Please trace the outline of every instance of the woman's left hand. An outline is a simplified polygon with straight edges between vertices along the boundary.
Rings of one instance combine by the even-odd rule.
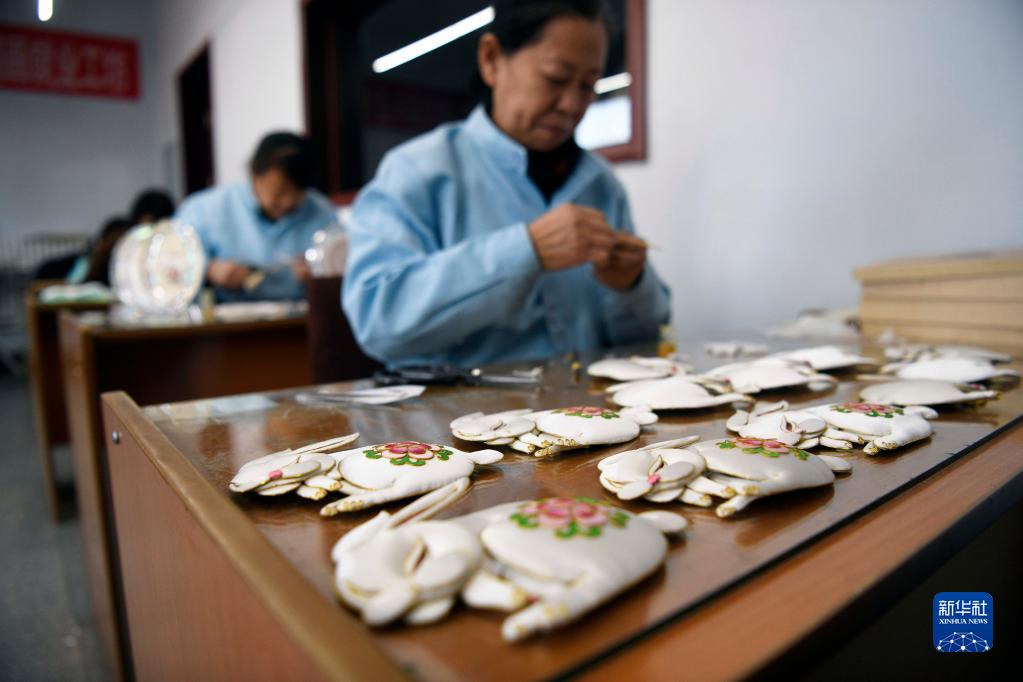
[[[626,290],[632,287],[642,275],[645,265],[647,246],[646,242],[640,238],[624,232],[615,232],[615,241],[606,264],[602,266],[594,264],[593,269],[595,277],[604,285],[617,290]]]

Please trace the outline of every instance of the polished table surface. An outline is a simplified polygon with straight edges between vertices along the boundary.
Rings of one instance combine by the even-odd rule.
[[[443,515],[458,515],[506,501],[558,495],[588,495],[637,511],[667,507],[684,514],[692,522],[683,539],[672,543],[664,568],[636,587],[564,629],[514,645],[500,641],[499,626],[505,614],[458,609],[444,622],[424,628],[394,627],[372,632],[351,623],[352,615],[334,602],[330,548],[345,531],[376,514],[376,509],[327,519],[318,516],[320,504],[292,496],[270,498],[229,494],[226,484],[241,464],[265,453],[352,431],[363,434],[357,444],[413,439],[451,444],[448,421],[467,412],[603,404],[605,382],[577,375],[564,361],[550,361],[539,388],[431,387],[418,399],[390,406],[310,405],[297,402],[290,392],[148,407],[143,414],[166,441],[156,458],[203,483],[205,521],[229,534],[239,521],[258,532],[298,576],[337,611],[337,635],[372,642],[402,671],[430,679],[538,678],[583,672],[597,676],[618,666],[626,673],[631,656],[719,604],[730,609],[728,597],[760,580],[781,575],[819,547],[825,560],[828,539],[912,499],[924,480],[947,468],[950,476],[972,456],[996,460],[976,448],[991,438],[997,447],[1021,441],[1017,421],[1023,410],[1023,395],[1013,387],[1002,399],[978,408],[943,408],[932,438],[889,454],[867,457],[858,450],[846,455],[855,467],[851,476],[840,476],[833,487],[794,492],[759,501],[730,519],[718,519],[713,511],[680,505],[624,504],[604,492],[597,479],[595,463],[608,454],[685,434],[716,438],[728,436],[723,423],[731,408],[665,413],[633,443],[573,452],[542,460],[509,451],[502,463],[478,470],[469,494]],[[801,636],[827,619],[827,607],[803,615],[803,630],[750,649],[744,660],[706,666],[705,673],[716,676],[748,673],[799,641]],[[794,407],[854,399],[862,383],[851,373],[839,373],[839,388],[821,393],[800,390],[774,391],[763,397],[788,399]],[[979,496],[1002,494],[1006,505],[1019,498],[1023,461],[1009,456],[1007,468],[995,468]],[[861,590],[855,583],[837,592],[837,607],[855,602]],[[968,506],[951,521],[934,521],[933,534],[945,533],[969,513]],[[890,559],[896,567],[920,550],[909,542]],[[257,564],[268,556],[266,547],[237,560]],[[885,576],[884,548],[873,547],[880,560],[874,580]],[[857,536],[851,547],[869,548],[870,537]],[[698,357],[702,367],[721,363]],[[914,512],[928,517],[927,502]],[[479,449],[474,444],[454,442],[463,449]],[[805,584],[807,576],[783,578]],[[644,652],[639,664],[657,658]],[[646,674],[671,673],[670,666]],[[172,488],[182,480],[168,475]]]

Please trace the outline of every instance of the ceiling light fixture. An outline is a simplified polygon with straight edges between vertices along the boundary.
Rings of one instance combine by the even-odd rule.
[[[374,60],[371,67],[375,73],[382,73],[397,67],[451,42],[492,22],[495,14],[493,7],[488,7],[449,26],[388,54]]]
[[[625,72],[605,77],[599,80],[595,83],[594,90],[598,95],[629,87],[632,82],[632,78],[630,74]]]

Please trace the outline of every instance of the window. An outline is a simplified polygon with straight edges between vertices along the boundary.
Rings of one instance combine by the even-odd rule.
[[[488,3],[483,0],[446,0],[442,3],[423,3],[416,0],[390,0],[337,3],[326,0],[311,0],[304,5],[307,117],[308,131],[318,155],[320,184],[335,200],[344,203],[370,178],[387,150],[442,123],[466,117],[479,100],[482,86],[477,74],[476,49],[479,37],[486,29]],[[577,129],[576,141],[614,161],[645,159],[644,0],[610,0],[609,5],[618,29],[612,39],[606,74],[598,86],[598,97]],[[374,70],[374,61],[444,29],[451,40],[388,70]]]

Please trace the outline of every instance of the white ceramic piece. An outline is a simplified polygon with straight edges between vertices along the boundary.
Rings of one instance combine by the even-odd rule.
[[[773,403],[757,402],[750,411],[738,410],[726,423],[726,427],[744,438],[775,439],[792,446],[804,449],[812,448],[818,445],[827,428],[827,423],[821,418],[811,413],[800,410],[789,411],[786,400]]]
[[[428,520],[461,493],[449,485],[417,501],[392,517],[385,512],[347,533],[333,548],[338,595],[372,625],[382,625],[400,619],[416,624],[439,619],[448,613],[457,593],[469,607],[514,611],[501,625],[503,639],[513,642],[572,622],[651,574],[662,564],[668,548],[664,534],[679,533],[688,525],[683,517],[663,511],[634,514],[590,498],[554,498],[508,503],[445,521]]]
[[[492,444],[508,444],[515,438],[533,429],[535,425],[534,412],[528,409],[518,409],[499,413],[489,414],[477,412],[454,419],[450,424],[453,435],[464,440]]]
[[[639,449],[622,452],[603,459],[598,464],[601,485],[624,501],[633,500],[641,497],[652,502],[665,502],[678,499],[702,506],[710,505],[710,498],[691,490],[686,487],[703,474],[706,468],[705,459],[684,448],[700,439],[697,435],[652,444]]]
[[[885,353],[886,358],[893,361],[914,361],[924,359],[953,358],[968,358],[984,360],[994,363],[1004,363],[1012,361],[1012,356],[1008,354],[974,346],[952,345],[945,345],[933,346],[925,344],[905,344],[886,348]]]
[[[690,439],[679,439],[611,456],[598,463],[601,485],[624,500],[642,496],[648,501],[660,503],[678,501],[704,507],[713,506],[715,497],[725,499],[715,509],[715,514],[723,519],[743,509],[757,498],[798,489],[827,485],[834,481],[834,472],[849,472],[852,464],[840,458],[823,455],[819,456],[772,439],[730,438],[691,443]]]
[[[700,409],[724,404],[752,402],[749,396],[731,391],[727,382],[696,376],[687,375],[651,380],[628,382],[611,386],[606,389],[612,402],[625,407],[638,406],[648,406],[654,410]]]
[[[763,358],[757,360],[728,364],[710,370],[705,375],[716,379],[729,381],[734,391],[746,394],[781,388],[805,387],[817,391],[833,388],[837,383],[836,378],[815,372],[808,364],[777,358]]]
[[[535,413],[535,430],[518,437],[512,447],[539,457],[550,456],[566,450],[601,445],[616,444],[630,441],[639,436],[642,427],[656,422],[658,417],[645,406],[628,407],[618,410],[589,406],[572,406]]]
[[[297,490],[299,495],[313,499],[320,499],[329,492],[340,489],[340,476],[334,459],[330,456],[329,452],[357,440],[360,434],[354,433],[306,445],[302,447],[269,454],[244,464],[229,483],[229,490],[239,493],[253,492],[265,496],[275,496]]]
[[[542,457],[573,449],[626,442],[638,437],[642,427],[657,422],[657,416],[646,406],[635,406],[617,410],[591,406],[573,406],[534,412],[518,410],[488,415],[480,413],[466,415],[451,422],[452,431],[455,436],[466,440],[482,442],[493,445],[505,445],[524,453]]]
[[[447,614],[470,575],[477,571],[482,559],[482,546],[474,533],[449,521],[429,521],[430,517],[459,498],[469,486],[469,479],[463,478],[423,496],[393,515],[386,511],[349,531],[333,547],[331,557],[336,564],[335,579],[337,593],[344,602],[358,611],[370,625],[383,625],[399,619],[412,624],[423,624],[439,620]]]
[[[455,481],[472,475],[476,465],[490,464],[502,460],[503,454],[495,450],[464,452],[451,446],[413,441],[402,441],[367,446],[331,454],[337,462],[341,483],[339,490],[347,497],[329,503],[321,509],[321,515],[328,516],[358,510],[435,490]]]
[[[947,381],[958,383],[974,383],[992,380],[1017,380],[1021,377],[1018,371],[1010,369],[997,367],[988,360],[968,357],[942,357],[931,359],[923,359],[912,362],[901,362],[891,363],[882,367],[881,372],[902,379],[927,379]]]
[[[134,227],[118,241],[111,255],[111,284],[118,298],[126,306],[145,315],[170,316],[183,314],[202,286],[206,268],[206,256],[200,239],[194,227],[177,220],[172,219]]]
[[[873,455],[883,450],[891,450],[928,437],[934,432],[928,420],[936,417],[937,413],[925,406],[901,407],[875,403],[853,402],[820,405],[790,412],[785,401],[771,404],[758,403],[752,414],[737,412],[725,425],[744,437],[773,439],[802,448],[808,448],[820,445],[841,450],[850,449],[857,445],[863,445],[865,454]]]
[[[765,330],[765,335],[769,338],[802,339],[814,339],[840,341],[853,341],[859,337],[858,322],[858,311],[854,308],[849,309],[825,310],[810,310],[799,313],[795,321],[779,326],[769,328]]]
[[[818,416],[828,423],[828,427],[820,437],[820,444],[837,449],[848,449],[857,444],[862,444],[864,454],[875,455],[882,451],[892,450],[926,438],[933,434],[933,429],[929,421],[938,415],[933,409],[923,406],[913,406],[901,407],[876,403],[849,402],[809,407],[805,411]]]
[[[935,405],[959,403],[981,405],[988,400],[993,400],[999,397],[998,391],[990,390],[979,384],[959,384],[946,381],[920,379],[891,381],[867,386],[860,390],[860,397],[864,402],[906,406],[911,405]]]
[[[320,388],[316,393],[323,396],[340,399],[350,402],[379,405],[397,402],[417,397],[423,393],[426,387],[422,385],[409,384],[349,390],[328,386]]]
[[[722,341],[720,342],[709,342],[704,345],[704,350],[706,354],[712,357],[728,359],[735,359],[743,357],[752,358],[767,355],[768,349],[765,344],[739,341]]]
[[[690,366],[673,359],[658,357],[647,357],[634,356],[627,358],[606,358],[595,362],[589,365],[587,372],[591,377],[606,378],[618,381],[631,381],[661,378],[686,373],[691,370]]]
[[[866,365],[873,366],[879,364],[876,360],[856,353],[846,348],[830,345],[825,345],[777,353],[768,357],[780,358],[808,364],[811,368],[817,371],[825,371],[842,369]]]

